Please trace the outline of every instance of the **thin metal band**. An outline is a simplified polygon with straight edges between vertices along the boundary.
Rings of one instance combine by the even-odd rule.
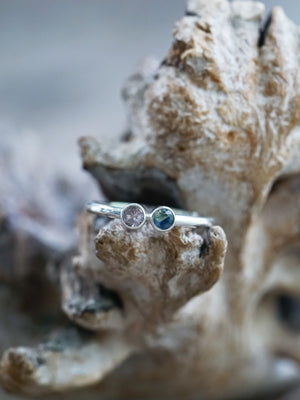
[[[118,207],[114,205],[112,204],[114,203],[103,203],[94,201],[86,204],[86,210],[92,213],[112,218],[120,218],[121,212],[123,207]],[[126,203],[124,203],[125,207]]]
[[[92,213],[103,216],[111,218],[121,219],[124,225],[131,229],[137,229],[143,225],[145,221],[150,221],[154,228],[163,231],[167,231],[171,229],[174,225],[178,226],[201,227],[208,228],[212,226],[214,222],[212,218],[200,217],[197,213],[193,212],[187,212],[186,210],[174,209],[167,207],[152,207],[141,205],[134,203],[113,202],[109,203],[93,201],[86,205],[86,210]],[[143,221],[137,226],[133,227],[127,226],[124,222],[123,215],[124,209],[129,206],[139,207],[142,211],[144,215]],[[169,211],[173,213],[174,217],[173,224],[165,229],[160,229],[153,221],[153,215],[157,209],[171,210]]]
[[[210,228],[213,224],[213,219],[211,218],[200,217],[183,215],[179,215],[175,213],[175,225],[178,226],[190,226],[201,227],[199,226]]]

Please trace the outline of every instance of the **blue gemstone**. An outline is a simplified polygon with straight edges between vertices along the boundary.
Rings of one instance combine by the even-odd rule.
[[[172,227],[173,224],[175,219],[174,214],[170,209],[166,208],[160,208],[156,210],[155,210],[152,216],[152,219],[153,223],[158,229],[163,230],[167,230]]]

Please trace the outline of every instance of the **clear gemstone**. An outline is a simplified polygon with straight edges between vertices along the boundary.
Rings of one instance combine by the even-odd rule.
[[[134,204],[135,205],[129,205],[123,210],[122,215],[122,219],[125,225],[130,228],[138,228],[144,223],[145,217],[144,211],[142,207]]]
[[[152,219],[153,222],[156,227],[160,230],[166,230],[170,229],[173,225],[175,220],[175,217],[173,211],[168,208],[162,207],[163,208],[159,208],[153,212]]]

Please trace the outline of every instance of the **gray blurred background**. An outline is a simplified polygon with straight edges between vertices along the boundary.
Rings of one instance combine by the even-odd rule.
[[[174,22],[184,14],[184,0],[24,0],[0,0],[0,46],[1,50],[0,73],[0,136],[13,131],[35,133],[49,139],[48,146],[57,145],[56,139],[63,134],[72,140],[66,140],[71,152],[76,151],[76,137],[87,134],[98,135],[120,135],[125,125],[124,113],[119,93],[124,80],[133,70],[139,60],[148,55],[153,55],[160,59],[164,56],[172,40],[171,32]],[[265,0],[267,10],[277,4],[282,5],[291,19],[300,24],[300,0]]]

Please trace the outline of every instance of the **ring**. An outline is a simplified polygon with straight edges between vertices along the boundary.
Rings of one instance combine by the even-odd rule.
[[[86,204],[86,210],[92,213],[106,217],[120,219],[122,224],[127,228],[132,230],[136,230],[142,227],[147,221],[150,222],[154,229],[165,232],[171,230],[174,226],[201,227],[207,228],[211,227],[213,223],[213,219],[211,218],[200,217],[195,211],[191,213],[183,210],[173,209],[167,206],[161,206],[150,209],[150,212],[148,206],[143,206],[137,203],[131,203],[115,202],[107,203],[94,201]]]

